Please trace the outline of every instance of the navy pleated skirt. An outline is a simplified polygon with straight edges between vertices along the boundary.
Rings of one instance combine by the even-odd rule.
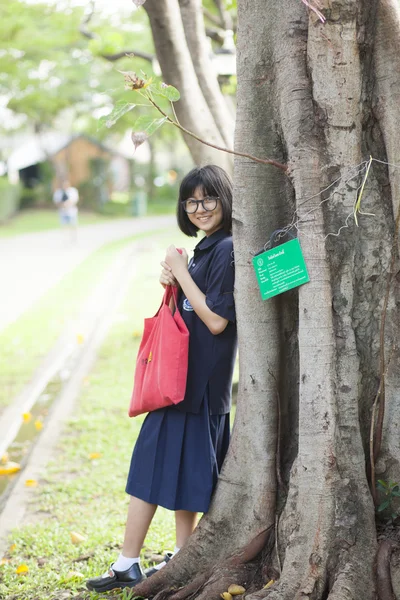
[[[126,488],[126,492],[149,503],[159,505],[171,510],[185,510],[204,513],[208,511],[212,493],[215,487],[220,470],[228,448],[230,435],[229,414],[221,415],[209,415],[207,392],[199,414],[185,413],[172,406],[149,413],[144,421],[133,451]]]

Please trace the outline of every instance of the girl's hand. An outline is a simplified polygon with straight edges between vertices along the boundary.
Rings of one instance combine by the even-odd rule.
[[[175,278],[172,273],[171,269],[167,263],[163,261],[159,264],[161,264],[162,268],[161,274],[159,280],[164,289],[168,286],[177,286],[178,284],[177,280]]]
[[[179,274],[188,269],[188,256],[186,250],[182,248],[178,250],[173,244],[167,248],[165,262],[170,269],[174,277],[179,281]]]

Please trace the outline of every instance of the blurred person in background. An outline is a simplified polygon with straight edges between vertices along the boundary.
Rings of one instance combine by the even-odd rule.
[[[56,189],[53,196],[53,200],[58,209],[59,213],[60,222],[63,228],[68,228],[70,232],[71,240],[76,242],[77,238],[78,212],[79,193],[75,187],[71,187],[68,180],[64,180],[61,184],[59,188]]]

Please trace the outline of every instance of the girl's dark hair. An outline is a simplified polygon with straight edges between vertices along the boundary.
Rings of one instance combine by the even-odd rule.
[[[189,220],[188,216],[183,207],[183,202],[192,196],[197,188],[201,189],[205,196],[214,196],[220,199],[223,214],[222,229],[230,234],[232,227],[232,201],[233,185],[231,177],[221,168],[215,165],[207,165],[203,167],[197,167],[191,170],[183,179],[180,186],[177,210],[177,215],[178,225],[181,231],[188,236],[197,237],[198,228]]]

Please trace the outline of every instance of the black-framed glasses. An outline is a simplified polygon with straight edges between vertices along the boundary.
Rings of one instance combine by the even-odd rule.
[[[198,200],[194,198],[189,198],[183,201],[182,200],[183,207],[186,213],[190,214],[194,214],[198,209],[200,203],[205,211],[212,211],[216,208],[219,197],[207,196]]]

